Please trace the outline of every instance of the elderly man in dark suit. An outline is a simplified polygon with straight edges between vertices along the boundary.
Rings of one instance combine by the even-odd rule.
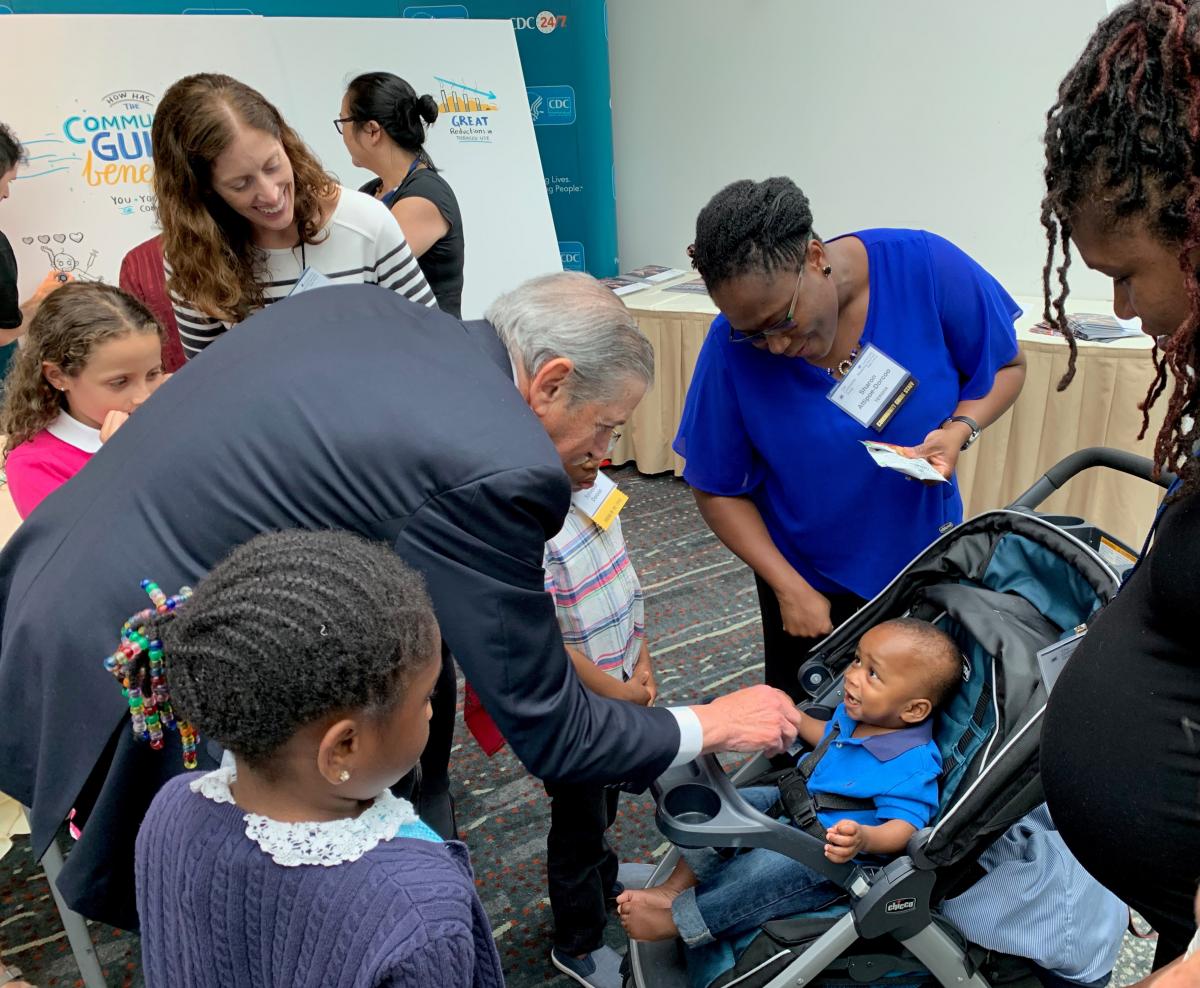
[[[781,749],[794,739],[798,714],[784,695],[761,685],[695,708],[643,708],[594,696],[582,687],[565,655],[551,599],[543,591],[542,546],[561,527],[571,496],[561,464],[599,452],[644,394],[653,373],[650,347],[621,301],[587,275],[558,274],[535,279],[495,302],[485,322],[464,324],[371,286],[326,287],[274,304],[219,341],[157,393],[75,477],[43,502],[0,554],[3,625],[0,640],[0,789],[32,806],[33,850],[40,854],[73,806],[86,818],[60,883],[68,902],[87,916],[135,928],[132,859],[137,826],[161,782],[181,769],[177,737],[160,753],[132,740],[124,700],[102,664],[124,619],[145,604],[139,581],[149,577],[169,591],[194,582],[234,547],[259,533],[290,528],[351,530],[386,542],[425,575],[447,644],[520,759],[536,776],[554,780],[607,781],[643,788],[667,767],[711,750]],[[271,698],[256,697],[260,717],[271,717]]]

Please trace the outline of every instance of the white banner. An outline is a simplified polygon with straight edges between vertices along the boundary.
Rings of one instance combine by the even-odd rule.
[[[6,93],[2,117],[30,153],[0,210],[0,224],[16,251],[24,299],[51,268],[115,283],[124,253],[156,233],[152,180],[151,126],[157,102],[170,83],[191,72],[224,72],[256,88],[272,101],[342,184],[355,189],[373,176],[354,168],[333,125],[347,82],[362,71],[391,70],[440,102],[439,118],[429,133],[426,150],[454,190],[462,211],[466,246],[463,316],[478,317],[495,296],[534,275],[562,268],[510,21],[390,19],[265,18],[254,16],[95,16],[9,15],[2,22],[5,57],[0,59],[0,92]],[[60,52],[60,70],[47,72],[42,63],[45,52]]]

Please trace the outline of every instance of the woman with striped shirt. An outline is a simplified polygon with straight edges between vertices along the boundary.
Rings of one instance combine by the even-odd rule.
[[[226,75],[203,73],[182,78],[168,89],[156,111],[152,135],[155,152],[155,182],[167,280],[185,353],[190,359],[249,314],[291,293],[306,268],[334,283],[376,283],[429,307],[437,306],[433,293],[396,223],[382,204],[363,194],[339,186],[271,103],[255,90]]]

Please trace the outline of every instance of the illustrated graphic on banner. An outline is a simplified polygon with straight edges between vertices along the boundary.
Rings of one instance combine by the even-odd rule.
[[[413,18],[461,17],[510,20],[525,74],[530,117],[535,130],[556,232],[562,243],[582,243],[586,249],[587,270],[599,278],[618,273],[614,180],[609,74],[605,4],[594,0],[562,0],[557,8],[540,10],[519,0],[465,0],[460,4],[415,4],[402,8],[403,16]],[[360,0],[343,0],[348,8]]]
[[[439,86],[439,113],[449,115],[450,124],[449,131],[460,143],[490,143],[493,135],[493,116],[499,109],[494,91],[470,86],[435,75],[435,79]]]
[[[534,126],[554,126],[574,124],[576,119],[575,94],[573,87],[566,85],[530,87],[527,90],[531,118]]]
[[[21,297],[29,297],[48,273],[116,283],[124,256],[157,233],[151,130],[165,90],[180,77],[198,71],[221,71],[245,82],[275,102],[286,120],[344,187],[354,190],[371,176],[355,166],[331,123],[347,81],[358,71],[399,64],[412,84],[443,104],[425,145],[455,192],[468,234],[462,306],[466,318],[478,318],[498,295],[532,276],[562,268],[533,125],[512,99],[527,88],[508,19],[353,18],[365,5],[357,0],[343,0],[337,18],[173,15],[16,17],[4,22],[4,40],[17,51],[69,51],[72,71],[30,78],[28,61],[0,59],[0,90],[22,96],[10,101],[4,120],[30,152],[0,212],[0,224],[17,254]],[[129,0],[80,0],[75,7],[108,12],[137,6]],[[61,4],[61,0],[22,0],[22,13],[34,13]],[[138,51],[136,75],[111,55],[115,51]],[[274,10],[312,6],[308,0],[270,0]],[[323,57],[312,64],[284,54],[319,50]],[[520,216],[521,237],[513,239],[512,215]],[[551,80],[574,81],[556,73]]]
[[[56,273],[60,281],[66,282],[72,274],[77,280],[94,281],[104,280],[92,271],[100,252],[92,248],[82,268],[76,254],[83,255],[87,248],[76,248],[75,244],[81,244],[85,237],[82,232],[72,232],[68,234],[56,233],[21,237],[21,243],[27,246],[39,245],[38,249],[45,254],[51,273]]]
[[[150,189],[153,177],[151,133],[155,96],[147,91],[130,89],[112,92],[102,97],[103,111],[98,113],[83,112],[66,116],[61,125],[62,134],[76,152],[83,151],[83,165],[80,173],[89,187],[104,188],[132,186]],[[119,206],[133,203],[114,199],[114,204]]]

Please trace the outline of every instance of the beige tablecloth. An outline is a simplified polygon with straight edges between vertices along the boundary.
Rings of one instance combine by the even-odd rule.
[[[974,447],[960,458],[958,472],[967,516],[1008,504],[1064,456],[1086,446],[1108,446],[1151,456],[1153,438],[1162,420],[1163,399],[1153,415],[1146,440],[1137,441],[1143,415],[1138,409],[1153,376],[1148,338],[1104,344],[1081,344],[1076,379],[1064,394],[1054,390],[1067,364],[1068,350],[1063,341],[1027,332],[1041,313],[1041,299],[1019,298],[1025,314],[1018,322],[1018,337],[1028,365],[1025,387],[1013,409],[984,433]],[[656,287],[624,298],[654,347],[657,366],[656,385],[637,409],[614,452],[614,463],[633,462],[642,473],[683,472],[683,460],[670,449],[699,351],[716,310],[706,296],[677,293]],[[1105,470],[1093,470],[1077,478],[1047,501],[1042,510],[1084,517],[1139,550],[1162,492],[1152,485]],[[1110,312],[1109,302],[1079,299],[1070,306],[1076,312]]]

